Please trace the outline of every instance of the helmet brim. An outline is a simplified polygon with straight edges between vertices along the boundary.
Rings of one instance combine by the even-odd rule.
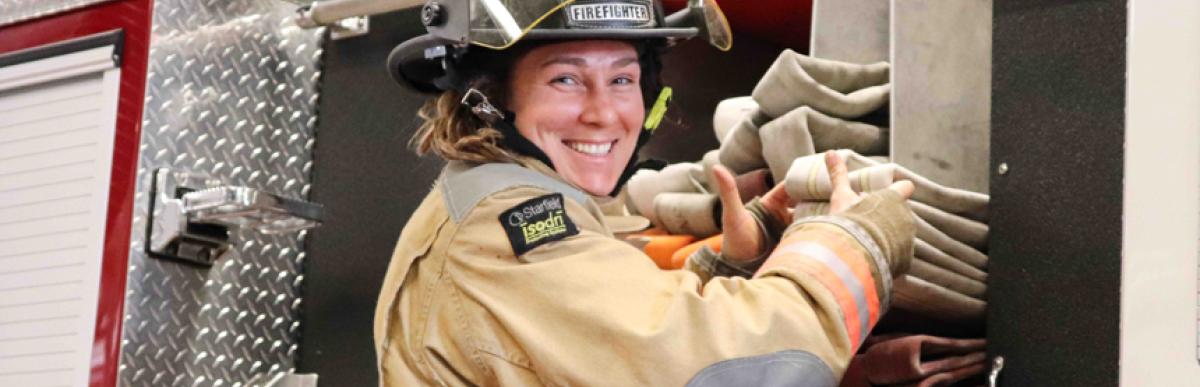
[[[521,40],[554,40],[558,39],[569,40],[582,40],[591,39],[614,40],[675,39],[689,39],[699,35],[699,29],[694,27],[678,28],[630,29],[534,29],[525,35]]]
[[[436,93],[441,90],[431,81],[444,75],[445,71],[440,60],[430,60],[427,56],[427,50],[452,44],[452,42],[429,34],[425,34],[405,41],[393,48],[387,59],[387,65],[389,74],[394,81],[414,91],[421,93]]]

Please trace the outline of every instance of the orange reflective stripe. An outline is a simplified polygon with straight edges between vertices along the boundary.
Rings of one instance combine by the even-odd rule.
[[[774,267],[785,267],[808,275],[815,279],[833,295],[841,310],[842,319],[853,349],[857,350],[881,316],[881,299],[870,265],[858,242],[837,229],[812,228],[804,232],[794,233],[783,240],[765,263],[760,273]]]
[[[856,349],[861,342],[865,332],[862,331],[858,305],[851,291],[832,269],[824,264],[805,255],[788,251],[776,250],[764,264],[763,271],[773,267],[785,267],[812,277],[830,292],[840,309],[843,324],[847,332],[852,347]]]
[[[801,241],[808,241],[823,244],[836,254],[851,270],[863,286],[869,315],[869,326],[873,327],[881,316],[880,299],[867,257],[857,247],[857,242],[844,235],[837,235],[831,232],[822,233],[805,233],[793,234],[780,243],[780,246]]]
[[[804,259],[799,262],[798,268],[816,279],[833,294],[840,307],[844,325],[846,329],[848,338],[852,346],[852,352],[856,352],[865,334],[862,332],[857,304],[846,285],[825,265],[808,259]]]

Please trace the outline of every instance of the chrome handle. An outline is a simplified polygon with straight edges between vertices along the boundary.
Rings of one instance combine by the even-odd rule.
[[[230,248],[230,231],[243,228],[269,234],[276,234],[299,231],[319,226],[324,211],[321,205],[297,199],[293,199],[251,188],[226,185],[200,174],[173,171],[163,167],[154,172],[150,200],[150,212],[146,250],[151,256],[176,259],[209,266]]]
[[[184,210],[189,220],[197,223],[218,224],[233,228],[247,227],[268,234],[278,234],[298,231],[319,226],[323,210],[321,205],[300,200],[288,198],[250,188],[235,186],[223,186],[186,193],[182,198]]]

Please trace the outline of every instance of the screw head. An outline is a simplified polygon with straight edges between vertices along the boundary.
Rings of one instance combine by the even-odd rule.
[[[438,2],[429,2],[423,6],[421,14],[422,24],[428,27],[440,25],[444,22],[444,9]]]
[[[998,171],[999,175],[1006,175],[1009,171],[1009,167],[1007,163],[1003,162],[1001,163],[1000,163],[998,167]]]

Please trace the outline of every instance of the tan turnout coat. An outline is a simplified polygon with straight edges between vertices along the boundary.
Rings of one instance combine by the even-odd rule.
[[[834,386],[860,343],[887,307],[892,275],[905,268],[911,253],[911,225],[900,219],[908,216],[904,203],[895,194],[875,194],[843,216],[804,219],[790,225],[774,252],[750,279],[722,276],[719,257],[706,250],[689,259],[689,270],[660,271],[642,251],[613,237],[595,200],[537,161],[523,160],[521,164],[471,164],[452,161],[404,228],[390,264],[378,302],[374,331],[381,383],[385,386],[457,385],[554,386],[662,386],[782,383],[792,385]]]

